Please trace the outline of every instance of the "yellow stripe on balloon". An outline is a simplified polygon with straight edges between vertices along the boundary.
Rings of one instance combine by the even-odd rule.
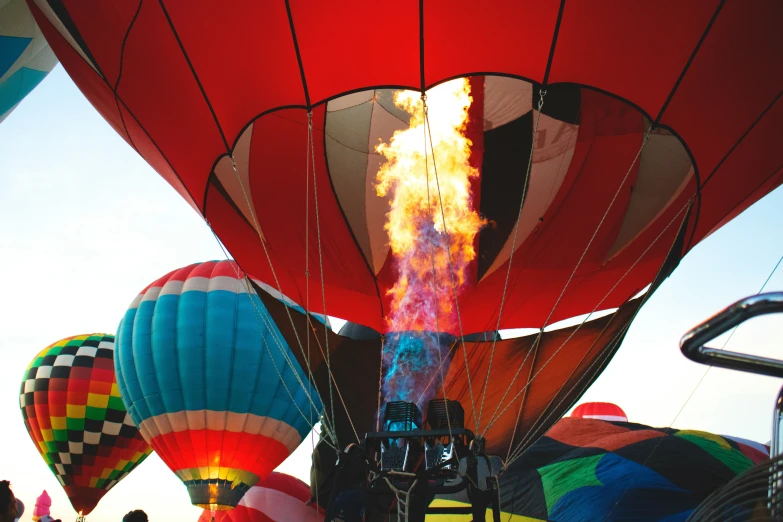
[[[442,514],[438,515],[430,514],[424,519],[428,522],[467,522],[471,515],[450,515]],[[501,512],[501,518],[503,522],[547,522],[544,520],[505,512]],[[440,499],[436,499],[429,505],[432,507],[469,507],[469,504],[450,500]],[[492,511],[488,509],[486,515],[486,520],[492,520]]]

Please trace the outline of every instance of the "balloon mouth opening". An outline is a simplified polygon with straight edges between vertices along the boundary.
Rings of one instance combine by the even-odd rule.
[[[260,478],[256,477],[252,484],[219,479],[198,480],[186,483],[189,496],[193,505],[212,511],[225,511],[235,508],[239,503],[246,492],[250,489],[251,485],[257,483]]]
[[[107,492],[105,489],[98,489],[81,486],[74,486],[72,485],[63,487],[70,500],[72,507],[79,517],[85,517],[91,514],[100,501]]]

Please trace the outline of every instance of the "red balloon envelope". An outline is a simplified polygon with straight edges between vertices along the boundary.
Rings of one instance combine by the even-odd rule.
[[[199,522],[211,522],[214,518],[214,522],[262,522],[281,521],[314,522],[322,520],[322,514],[313,506],[308,506],[307,502],[310,497],[310,487],[300,480],[285,474],[273,472],[265,479],[247,491],[237,507],[228,511],[212,511],[205,509],[199,518]]]
[[[607,421],[628,422],[627,416],[623,410],[615,404],[603,402],[591,402],[581,404],[575,408],[570,416],[577,418],[585,418],[602,420]]]
[[[308,276],[322,260],[328,313],[383,331],[394,275],[383,216],[389,204],[372,191],[379,158],[370,147],[408,121],[390,101],[389,87],[422,90],[458,76],[482,75],[471,80],[472,161],[481,172],[472,189],[476,209],[493,223],[480,233],[465,292],[460,299],[465,333],[496,329],[500,298],[506,293],[500,328],[537,327],[594,310],[619,306],[650,283],[663,266],[666,274],[697,242],[781,183],[783,158],[783,56],[783,3],[709,0],[641,2],[593,2],[586,0],[401,0],[391,6],[357,0],[324,2],[239,0],[216,5],[214,1],[99,2],[30,0],[36,19],[69,75],[108,122],[205,218],[245,271],[277,288],[273,266],[283,294],[304,298]],[[313,111],[314,165],[307,152],[307,111]],[[322,311],[320,278],[309,296],[314,311]],[[546,91],[538,131],[532,138],[541,90]],[[532,168],[525,174],[532,149]]]

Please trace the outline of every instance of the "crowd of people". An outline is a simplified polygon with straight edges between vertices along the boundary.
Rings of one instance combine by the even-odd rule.
[[[16,498],[11,488],[10,482],[3,479],[0,483],[0,522],[18,522],[24,513],[24,505],[20,500]],[[46,502],[49,498],[45,491],[36,503],[36,508],[33,513],[33,520],[40,522],[63,522],[59,519],[55,519],[48,513],[48,509],[51,504],[50,501]],[[145,512],[141,510],[133,510],[123,517],[122,522],[149,522],[148,518]],[[44,509],[46,513],[39,512]]]

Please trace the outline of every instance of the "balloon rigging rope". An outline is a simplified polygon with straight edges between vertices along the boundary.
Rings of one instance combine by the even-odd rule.
[[[255,210],[238,169],[232,153],[229,157],[238,182],[244,196],[246,205],[250,211],[254,226],[262,246],[279,293],[284,298],[282,288],[273,265],[266,243],[261,233],[261,230]],[[304,357],[305,355],[303,346],[288,306],[286,306],[286,312],[296,339]],[[307,365],[308,373],[314,383],[314,377],[309,362],[309,358],[305,357]],[[228,254],[213,229],[213,233],[218,241],[226,256],[228,259]],[[295,370],[295,366],[291,368]]]
[[[252,296],[255,292],[249,282],[247,275],[241,278],[246,288],[248,297],[254,309],[256,319],[260,330],[265,330],[271,333],[284,358],[291,368],[295,377],[311,404],[311,408],[315,406],[314,401],[308,389],[312,388],[305,385],[289,358],[277,335],[276,327],[272,324],[268,316],[260,310]],[[262,337],[265,350],[270,356],[270,360],[283,386],[292,402],[304,420],[312,430],[313,426],[296,401],[294,395],[289,388],[269,348],[267,341]],[[224,254],[228,258],[228,254],[224,246],[219,240],[216,234],[212,231]],[[238,279],[240,278],[238,268],[234,263],[230,263]],[[258,378],[254,385],[254,395],[258,382]],[[244,428],[247,421],[247,416],[242,427]],[[264,326],[258,321],[264,320]]]
[[[506,468],[518,458],[519,458],[524,450],[526,445],[538,437],[538,432],[551,418],[555,414],[555,410],[550,410],[546,415],[545,421],[523,438],[507,459]],[[693,203],[692,197],[685,205],[672,219],[651,243],[647,248],[635,261],[615,285],[615,288],[641,260],[652,247],[684,212],[683,223],[687,216],[687,212],[685,212]],[[613,287],[598,304],[578,326],[560,346],[556,352],[547,361],[544,366],[550,362],[580,328],[586,323],[590,316],[597,310],[600,305],[614,290]],[[577,385],[589,374],[593,367],[605,359],[599,356],[591,362],[587,369],[577,381]],[[613,319],[612,317],[593,343],[593,344],[583,357],[582,362],[586,358],[597,342],[604,333]],[[618,340],[620,337],[620,333],[626,332],[641,308],[641,304],[631,319],[618,333]],[[549,402],[547,408],[553,404],[554,400],[564,388],[567,379],[560,386],[557,392]],[[676,244],[677,238],[676,234],[672,244],[669,250],[671,252]],[[559,401],[556,406],[560,406],[566,398],[564,395]],[[538,422],[545,413],[546,408],[536,420],[534,424]],[[659,276],[663,269],[663,264],[659,269],[655,279]],[[528,385],[532,384],[534,377],[529,381]],[[569,377],[574,374],[575,368]],[[513,405],[515,398],[511,402]]]
[[[380,432],[380,420],[381,408],[382,392],[383,370],[384,349],[385,345],[385,338],[381,336],[381,349],[379,369],[378,391],[377,402],[376,425],[376,432]]]
[[[565,396],[559,400],[554,410],[546,411],[553,403],[555,398],[559,395],[568,379],[566,379],[550,401],[545,409],[533,423],[532,430],[524,436],[516,447],[513,447],[513,439],[512,437],[504,468],[509,466],[522,455],[527,445],[538,437],[539,432],[554,415],[556,410],[566,398]],[[583,379],[587,377],[594,366],[603,361],[608,356],[608,352],[607,355],[602,357],[603,354],[599,354],[588,366],[586,370],[578,379],[574,386],[579,385]],[[579,363],[582,364],[586,358],[606,331],[614,319],[614,315],[607,323],[593,342]],[[576,370],[577,365],[571,373],[568,378],[570,378]],[[628,326],[627,324],[620,332],[627,330]],[[516,422],[519,423],[519,414]],[[539,423],[544,416],[543,422]]]
[[[309,236],[308,232],[309,224],[309,172],[310,164],[309,143],[308,141],[305,152],[306,162],[305,191],[305,229],[304,233],[305,241],[305,312],[308,325],[312,327],[309,311],[310,309],[309,303],[310,293],[309,289],[310,285],[309,258]],[[310,434],[311,446],[311,453],[315,455],[315,423],[313,419],[313,405],[311,400],[310,417],[311,430]],[[314,480],[315,492],[315,502],[316,508],[313,515],[314,520],[318,521],[319,515],[318,511],[319,501],[318,480]],[[311,349],[310,336],[308,331],[306,346],[306,363],[309,368],[311,365]],[[319,439],[322,438],[319,432]]]
[[[436,348],[438,352],[440,363],[438,372],[441,378],[442,391],[450,440],[453,439],[452,428],[446,392],[445,379],[443,373],[443,356],[440,344],[439,311],[437,292],[438,284],[435,261],[434,238],[430,243],[430,254],[432,266],[433,288],[433,296],[435,312],[435,334],[437,338]],[[429,128],[428,107],[426,101],[426,95],[422,94],[421,98],[423,107],[424,125],[424,151],[429,221],[432,222],[432,204],[430,194],[430,185],[429,160],[427,143],[429,136],[430,151],[433,157],[434,175],[437,183],[437,169],[431,133]],[[459,308],[456,285],[451,259],[450,248],[450,241],[445,222],[445,215],[438,185],[438,194],[446,241],[445,247],[455,300],[455,307],[459,318]],[[461,338],[463,334],[460,319],[459,324]]]
[[[557,170],[557,174],[553,177],[548,196],[543,201],[548,202],[547,205],[553,201],[553,196],[558,179],[561,179],[560,174],[567,154],[565,152],[560,155],[560,159]],[[570,124],[567,136],[565,140],[567,149],[572,140],[576,144],[576,137],[574,135],[578,129],[578,124]],[[578,121],[581,114],[581,105],[576,113],[574,120]],[[489,323],[493,320],[491,318],[486,322],[485,331],[490,329]],[[524,203],[526,192],[526,188],[523,192],[523,203]],[[496,326],[496,331],[499,331],[499,322]],[[492,316],[498,311],[499,307],[493,312]],[[539,222],[543,222],[543,218],[539,218]],[[513,256],[513,251],[517,249],[515,247],[510,255]],[[521,213],[519,217],[521,220]]]
[[[561,292],[550,311],[544,323],[545,328],[564,295],[591,246],[621,191],[632,171],[634,166],[640,158],[641,154],[649,140],[653,128],[651,125],[644,138],[640,147],[626,173],[622,179],[616,191],[608,205],[603,215],[570,275]],[[497,406],[487,426],[484,430],[483,435],[485,435],[489,428],[497,419],[498,415],[498,411],[511,389],[509,386]],[[531,352],[528,353],[520,366],[511,382],[515,381],[529,357]],[[543,334],[543,328],[536,338],[536,343]],[[618,281],[612,289],[616,288]],[[538,103],[542,106],[542,101]],[[509,261],[509,271],[511,266]],[[492,359],[489,360],[491,365]],[[493,353],[494,351],[494,343],[493,345]],[[566,341],[570,340],[571,336]]]
[[[446,241],[444,247],[448,263],[454,298],[460,338],[463,354],[470,397],[473,410],[475,413],[475,402],[464,337],[464,333],[457,288],[450,249],[451,245],[451,241],[446,222],[442,196],[439,183],[439,177],[437,169],[437,164],[432,136],[428,110],[426,102],[426,95],[422,95],[424,114],[425,138],[425,163],[427,171],[427,178],[428,200],[429,202],[429,172],[427,152],[427,143],[429,140],[429,146],[433,160],[434,178],[435,178],[440,211],[444,234]],[[442,369],[443,361],[441,361],[441,366],[439,369],[442,378]],[[444,398],[445,396],[445,382],[444,385]]]
[[[305,190],[305,228],[304,232],[305,244],[305,294],[304,305],[308,326],[312,326],[310,319],[309,306],[310,298],[309,245],[309,236],[308,232],[309,224],[309,175],[310,165],[309,142],[309,133],[306,145],[305,155],[306,161]],[[307,332],[306,339],[306,354],[304,354],[307,366],[311,368],[311,337],[309,332]],[[313,414],[313,408],[311,404],[310,413],[310,423],[314,429]],[[308,122],[310,120],[308,112]]]
[[[308,111],[308,140],[311,154],[310,159],[312,162],[313,186],[318,247],[320,279],[321,279],[321,291],[323,315],[328,318],[325,291],[325,283],[323,263],[323,252],[321,238],[321,233],[318,195],[313,134],[312,111]],[[331,356],[329,348],[329,337],[325,327],[324,330],[324,335],[329,388],[331,413],[333,422],[337,422],[334,411],[334,404],[333,382],[334,378],[331,367]],[[349,413],[341,396],[339,396],[346,411],[346,414],[357,441],[361,442]],[[335,442],[340,448],[339,441],[335,439]],[[337,437],[336,425],[334,436]]]
[[[547,91],[543,89],[539,89],[538,113],[536,119],[531,143],[531,147],[517,218],[515,226],[505,279],[503,288],[495,331],[498,332],[500,328],[502,314],[506,298],[519,229],[522,212],[529,185],[529,179],[532,167],[534,152],[544,100]],[[497,341],[498,335],[493,335],[493,339],[487,373],[482,393],[481,405],[478,413],[476,425],[476,432],[479,433],[480,424],[492,367]],[[488,428],[483,431],[485,435]]]
[[[242,278],[251,303],[254,309],[256,320],[260,329],[270,332],[278,347],[282,356],[291,369],[298,383],[302,388],[310,403],[310,409],[317,408],[311,395],[312,386],[306,386],[289,357],[287,351],[277,333],[277,329],[268,316],[258,306],[258,305],[252,297],[255,291],[250,284],[248,276],[244,275]],[[296,401],[294,395],[289,388],[283,377],[281,372],[270,350],[266,339],[263,340],[265,349],[270,356],[270,360],[283,386],[302,417],[312,430],[313,426],[312,421],[307,418]],[[239,279],[239,273],[238,268],[232,262],[232,266]],[[227,253],[221,244],[225,255]],[[264,321],[263,326],[259,321]]]
[[[462,341],[463,353],[465,360],[466,375],[468,382],[473,410],[474,414],[474,421],[475,419],[475,413],[476,411],[470,373],[469,370],[469,366],[467,357],[467,353],[464,342],[464,336],[462,332],[461,323],[461,319],[459,315],[457,319],[460,319],[460,340]],[[422,396],[425,394],[434,381],[435,375],[433,376],[422,394]],[[558,173],[562,167],[563,162],[565,158],[561,158],[561,161],[558,168]],[[526,186],[523,190],[523,194],[522,199],[524,201]],[[569,132],[569,137],[573,132],[574,128],[573,126]],[[542,102],[539,106],[539,118],[540,116],[540,109],[543,104],[543,99]],[[445,216],[443,219],[444,226],[444,230],[446,229],[445,224]],[[538,120],[536,122],[536,131],[537,133]],[[512,252],[511,256],[513,257],[513,251],[516,250],[512,248]],[[499,323],[496,327],[496,330],[499,329]],[[436,183],[438,179],[436,170]],[[457,305],[457,311],[459,314],[459,308]],[[497,340],[493,337],[493,342]],[[442,209],[442,202],[441,200],[441,211]],[[554,181],[552,186],[554,188]],[[551,196],[551,189],[550,191],[550,198]],[[516,238],[515,236],[514,243],[515,243]],[[430,144],[432,141],[430,138]],[[477,432],[478,430],[478,424],[477,426]],[[505,294],[505,288],[504,291]],[[441,365],[442,368],[442,362]],[[516,431],[516,425],[515,428]]]
[[[513,445],[519,425],[526,399],[527,395],[527,391],[524,396],[520,398],[520,403],[516,420],[510,441],[506,457],[506,461],[509,461],[511,453],[512,453]],[[538,356],[538,352],[540,348],[542,336],[539,335],[534,342],[533,346],[534,352],[530,371],[528,375],[528,383],[530,383],[534,367]],[[540,329],[540,334],[543,333],[543,329]]]
[[[421,394],[417,403],[421,401],[421,399],[427,392],[432,385],[435,379],[438,375],[438,372],[448,360],[447,358],[441,360],[440,365],[438,371],[434,372],[423,392]],[[458,340],[455,340],[453,344],[452,344],[447,352],[450,356],[457,346]]]
[[[252,296],[255,292],[249,284],[247,276],[240,277],[237,266],[233,263],[231,263],[232,268],[237,276],[237,280],[242,279],[252,306],[253,306],[257,323],[261,318],[265,322],[263,325],[259,323],[259,327],[262,332],[265,329],[273,334],[273,337],[280,348],[284,358],[287,356],[279,340],[275,334],[275,330],[272,326],[266,314],[262,313],[253,299]],[[308,421],[301,409],[295,401],[293,395],[288,388],[284,380],[280,371],[270,353],[270,359],[279,377],[289,396],[306,422]],[[307,389],[295,370],[294,374],[311,402],[313,401]],[[224,247],[215,234],[216,239],[228,261],[228,254]],[[266,340],[264,340],[264,345],[268,353],[269,352]],[[254,394],[257,387],[257,380],[254,386]]]
[[[231,163],[244,197],[246,205],[250,211],[252,219],[266,258],[280,295],[284,297],[281,285],[272,261],[265,241],[262,235],[260,226],[253,204],[251,203],[249,195],[238,169],[232,154],[230,157]],[[298,345],[305,359],[310,380],[314,383],[315,381],[309,361],[305,353],[304,347],[296,327],[289,307],[285,306],[286,312]],[[301,380],[295,367],[286,354],[284,353],[284,357],[291,367],[298,380]],[[324,422],[328,421],[326,412],[324,412]],[[225,251],[216,234],[215,236],[225,253]],[[330,427],[334,427],[333,426],[324,426],[328,433]],[[285,352],[284,347],[280,346],[282,352]],[[306,315],[309,321],[309,315],[306,310]],[[306,392],[311,401],[310,394]],[[350,420],[350,414],[346,411]],[[332,379],[331,370],[329,374]],[[280,344],[278,339],[275,340]],[[334,433],[330,433],[334,437]],[[268,318],[264,317],[265,321]],[[302,385],[305,390],[307,389]],[[338,442],[335,440],[335,444]],[[329,424],[328,422],[324,424]]]
[[[713,365],[709,365],[705,370],[696,384],[666,429],[672,429],[673,424],[675,423],[707,376]],[[783,254],[781,256],[766,279],[763,284],[755,295],[758,295],[762,293],[776,272],[783,262]],[[623,492],[613,506],[609,514],[610,516],[638,477],[639,470],[637,469]],[[659,437],[649,454],[641,465],[645,467],[647,463],[652,457],[660,445],[664,437]],[[736,332],[740,325],[736,325],[732,330],[730,334],[721,346],[720,350],[724,350],[735,332]]]
[[[262,236],[260,226],[253,206],[250,201],[249,195],[239,174],[233,155],[229,155],[235,173],[247,205],[250,210],[259,239],[262,246],[279,293],[284,296],[280,282],[275,270],[265,241]],[[286,313],[298,344],[307,364],[308,373],[312,383],[315,382],[314,376],[308,359],[305,353],[305,350],[294,322],[289,307],[286,305]],[[318,344],[322,355],[327,362],[327,368],[329,376],[330,396],[333,382],[339,396],[344,407],[350,423],[358,440],[350,413],[345,407],[345,403],[332,373],[328,354],[324,354],[319,342]],[[327,432],[332,431],[331,435],[335,443],[339,446],[337,441],[333,423],[329,423],[327,414],[324,412],[323,417],[325,426],[324,427]],[[319,236],[319,258],[321,258],[320,229],[318,215],[317,192],[316,194],[316,219],[319,226],[318,232]],[[308,139],[311,145],[313,161],[314,163],[314,145],[312,145],[312,126],[310,125],[308,131]],[[285,352],[284,356],[299,380],[300,380],[295,366]],[[310,321],[309,312],[306,311],[307,320]],[[313,113],[308,113],[309,122]],[[325,331],[326,342],[328,343],[328,336]],[[323,277],[322,279],[322,297],[323,295]],[[331,431],[326,424],[331,424]],[[281,349],[284,353],[285,351],[281,345]],[[334,412],[332,400],[332,413]],[[315,186],[313,190],[317,190]],[[326,325],[323,329],[326,330]],[[308,392],[308,399],[310,397]]]

